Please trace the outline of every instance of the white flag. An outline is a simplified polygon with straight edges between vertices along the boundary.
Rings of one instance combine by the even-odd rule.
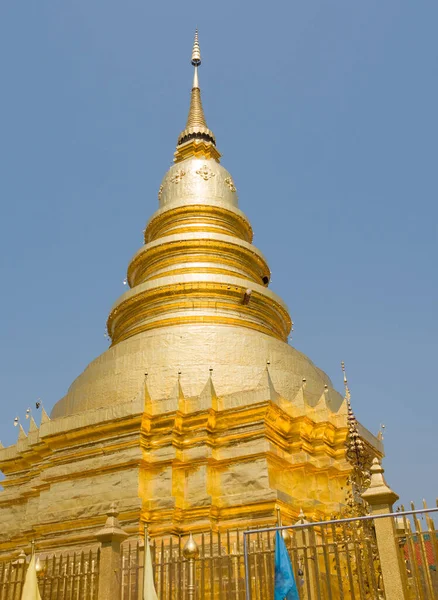
[[[145,537],[145,552],[144,571],[143,594],[143,600],[158,600],[158,597],[155,588],[154,584],[152,562],[149,541],[146,535]]]
[[[38,586],[36,570],[36,564],[35,555],[33,554],[27,570],[24,584],[22,592],[21,600],[41,600]]]

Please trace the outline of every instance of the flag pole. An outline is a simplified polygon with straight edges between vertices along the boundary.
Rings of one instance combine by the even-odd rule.
[[[149,543],[148,526],[147,522],[144,525],[144,565],[143,588],[143,600],[158,600],[154,582],[154,577],[153,568]]]
[[[150,543],[148,541],[148,525],[145,521],[144,526],[144,539],[145,549],[146,547],[146,543]]]
[[[250,579],[249,568],[248,545],[248,539],[249,533],[246,531],[244,531],[243,534],[244,557],[245,573],[245,596],[246,600],[251,600]]]

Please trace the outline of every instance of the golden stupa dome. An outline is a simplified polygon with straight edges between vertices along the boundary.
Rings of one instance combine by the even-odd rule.
[[[201,158],[191,157],[175,164],[171,167],[163,178],[159,193],[159,203],[161,209],[189,204],[215,204],[227,207],[238,207],[238,194],[231,174],[216,160],[212,158]]]
[[[232,175],[219,164],[220,156],[213,133],[207,127],[202,106],[197,70],[200,63],[199,43],[196,37],[192,61],[195,71],[189,115],[185,130],[180,134],[173,164],[164,177],[158,192],[159,208],[152,216],[145,230],[145,244],[133,257],[128,268],[129,290],[118,299],[110,313],[107,326],[112,342],[111,347],[91,363],[73,383],[66,396],[54,406],[51,417],[57,418],[89,410],[128,404],[142,392],[146,372],[148,392],[154,401],[162,400],[163,413],[177,382],[186,398],[200,396],[210,376],[218,397],[229,397],[246,390],[257,390],[269,364],[269,376],[276,393],[291,404],[305,383],[307,404],[314,407],[328,389],[327,402],[332,411],[338,411],[343,398],[332,389],[330,379],[304,355],[288,344],[292,324],[287,307],[279,297],[269,289],[270,271],[264,256],[252,243],[253,232],[247,217],[238,208],[238,195]]]

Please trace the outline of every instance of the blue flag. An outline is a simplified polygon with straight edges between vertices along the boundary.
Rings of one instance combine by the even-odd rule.
[[[277,530],[275,540],[275,579],[274,600],[299,600],[298,592],[288,552],[280,531]]]

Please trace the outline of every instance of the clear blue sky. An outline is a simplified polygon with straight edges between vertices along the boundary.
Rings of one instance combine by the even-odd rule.
[[[178,134],[186,121],[192,72],[189,62],[194,27],[199,26],[203,60],[201,83],[208,124],[216,134],[224,165],[232,172],[240,193],[240,206],[253,222],[256,245],[266,254],[273,273],[271,288],[288,303],[295,326],[292,343],[329,374],[338,389],[342,390],[340,360],[346,361],[354,408],[361,422],[374,432],[385,422],[387,480],[405,502],[438,496],[436,476],[438,398],[437,237],[438,44],[437,39],[438,3],[434,0],[415,2],[330,0],[208,3],[90,0],[28,2],[5,0],[0,5],[1,141],[0,146],[1,254],[0,438],[5,446],[17,439],[13,419],[41,397],[48,411],[90,361],[108,346],[103,334],[109,307],[124,290],[123,281],[129,259],[142,243],[142,229],[157,205],[157,188],[171,161]]]

